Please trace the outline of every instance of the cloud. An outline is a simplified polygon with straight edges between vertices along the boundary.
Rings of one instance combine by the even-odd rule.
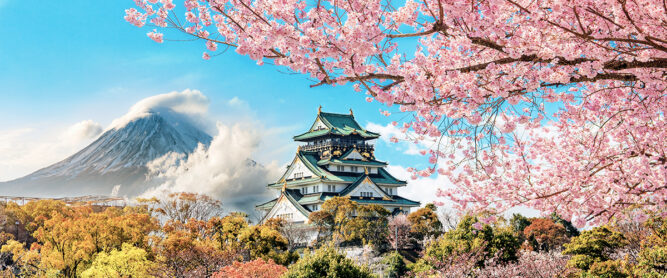
[[[210,100],[198,90],[187,89],[181,92],[173,92],[152,96],[141,100],[132,106],[126,114],[112,122],[109,129],[118,128],[122,128],[133,120],[147,116],[152,112],[157,112],[172,111],[189,117],[196,121],[204,117],[208,110]]]
[[[147,196],[161,195],[165,192],[177,192],[186,191],[210,195],[221,200],[226,210],[240,210],[249,213],[253,213],[255,204],[267,201],[276,195],[265,186],[276,179],[280,173],[280,166],[274,162],[267,165],[262,165],[255,162],[253,157],[258,149],[262,135],[256,125],[238,124],[230,126],[219,123],[217,126],[218,132],[208,148],[201,145],[185,159],[185,155],[169,154],[148,163],[149,171],[154,179],[160,182],[160,185],[150,189],[142,195]]]
[[[440,202],[444,202],[444,206],[450,208],[453,206],[447,203],[447,200],[436,195],[439,189],[453,188],[453,185],[446,176],[436,174],[428,178],[423,178],[421,177],[414,180],[411,178],[412,174],[406,170],[407,168],[397,165],[389,165],[386,169],[392,175],[399,179],[407,181],[407,186],[398,189],[398,194],[403,197],[413,200],[421,202],[422,206],[436,201]]]
[[[103,126],[92,120],[86,120],[75,124],[66,129],[60,138],[63,140],[75,142],[95,138],[101,134],[103,130]]]
[[[102,125],[91,120],[87,120],[64,127],[52,127],[48,129],[40,128],[24,128],[0,131],[0,181],[4,181],[21,177],[43,167],[59,161],[76,152],[97,138],[102,131]]]
[[[421,155],[419,151],[431,149],[436,145],[435,140],[427,137],[415,144],[414,141],[418,136],[413,132],[408,131],[407,133],[402,132],[400,128],[391,124],[383,125],[370,122],[365,126],[365,129],[380,133],[382,135],[380,139],[391,146],[395,146],[399,150],[408,155]],[[398,143],[391,142],[391,137],[398,139]]]

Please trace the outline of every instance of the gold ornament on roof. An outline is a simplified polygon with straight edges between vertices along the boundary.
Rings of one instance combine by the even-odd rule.
[[[368,158],[369,156],[370,158],[370,154],[367,152],[363,152],[362,154],[363,156]]]
[[[319,105],[318,110],[318,116],[322,111],[322,107],[323,106]]]
[[[364,167],[364,171],[367,176],[369,174],[368,169],[367,167]]]
[[[353,111],[350,107],[349,111],[351,116],[355,115],[353,113]]]
[[[335,150],[333,153],[333,155],[338,156],[339,156],[343,153],[339,150]]]
[[[286,190],[286,184],[287,186],[286,182],[284,183],[283,184],[283,185],[281,189],[281,192],[285,192]]]

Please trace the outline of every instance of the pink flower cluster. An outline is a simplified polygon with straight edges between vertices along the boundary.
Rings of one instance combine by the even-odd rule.
[[[555,212],[579,225],[607,221],[627,208],[639,206],[651,210],[665,210],[667,202],[667,103],[665,71],[667,64],[667,12],[661,0],[620,1],[614,0],[515,0],[441,0],[397,1],[361,0],[309,2],[302,0],[185,0],[183,11],[176,11],[171,0],[135,0],[138,9],[127,9],[125,20],[141,28],[147,20],[157,27],[167,27],[206,42],[207,51],[214,52],[219,46],[232,47],[239,55],[247,55],[261,65],[265,60],[320,81],[312,86],[353,84],[355,89],[388,106],[398,105],[400,112],[412,112],[414,117],[404,124],[403,130],[417,135],[416,141],[428,140],[437,142],[428,158],[433,167],[412,172],[415,177],[446,173],[457,188],[441,193],[464,209],[503,211],[514,206],[528,206],[548,213]],[[168,13],[182,13],[183,19],[169,20]],[[154,40],[163,41],[155,30],[148,35]],[[207,52],[201,56],[207,60],[212,56]]]

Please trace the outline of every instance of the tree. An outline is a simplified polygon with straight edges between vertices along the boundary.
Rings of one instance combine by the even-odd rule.
[[[266,261],[262,259],[257,259],[247,262],[235,262],[231,265],[223,267],[217,272],[213,274],[212,278],[272,278],[279,277],[288,270],[285,266],[275,263],[271,260]]]
[[[306,241],[312,228],[302,224],[298,224],[281,218],[271,218],[266,221],[265,225],[277,230],[288,240],[288,248],[290,251],[295,249]]]
[[[530,241],[535,240],[532,249],[538,251],[547,251],[560,248],[565,243],[569,240],[566,235],[566,230],[562,225],[554,223],[551,219],[541,218],[532,219],[532,223],[524,229],[523,233],[524,237]]]
[[[244,249],[249,255],[249,260],[253,260],[259,258],[272,260],[283,265],[288,265],[298,258],[297,254],[288,251],[288,241],[273,227],[265,225],[256,225],[254,226],[249,226],[241,231],[238,237],[239,241]]]
[[[290,267],[283,277],[284,278],[369,278],[374,277],[366,267],[357,265],[350,259],[339,253],[334,249],[330,247],[325,247],[315,251],[313,254],[307,254]]]
[[[555,212],[581,227],[588,221],[603,222],[630,206],[637,205],[655,211],[664,210],[667,191],[664,181],[667,161],[664,139],[667,134],[667,120],[664,116],[665,88],[664,69],[667,65],[667,35],[665,24],[665,7],[661,1],[641,0],[634,1],[494,0],[443,1],[439,0],[392,1],[363,0],[343,1],[298,1],[256,0],[184,1],[184,10],[177,10],[171,0],[138,0],[138,9],[127,9],[125,20],[140,28],[148,22],[156,28],[146,35],[161,44],[165,36],[156,29],[174,30],[205,43],[204,59],[230,48],[262,64],[267,60],[278,66],[315,79],[313,86],[353,84],[354,88],[369,95],[368,101],[376,100],[414,115],[400,126],[410,141],[439,139],[429,153],[433,167],[413,172],[415,176],[428,176],[436,172],[448,176],[456,187],[442,194],[467,208],[504,210],[517,204]]]
[[[586,271],[595,263],[611,260],[611,256],[617,248],[624,246],[625,242],[623,235],[607,226],[596,227],[591,230],[582,232],[580,236],[572,238],[571,242],[564,245],[566,247],[562,254],[573,255],[567,265]]]
[[[143,249],[135,247],[125,242],[120,250],[112,250],[110,253],[104,252],[97,254],[90,267],[81,273],[81,277],[87,278],[90,277],[107,277],[111,278],[132,277],[142,278],[155,277],[154,272],[157,268],[156,264],[148,259],[148,253]]]
[[[167,193],[165,191],[165,196],[162,198],[138,199],[141,204],[145,204],[151,207],[150,210],[160,215],[166,217],[167,220],[175,220],[185,224],[190,219],[203,220],[207,220],[221,212],[222,204],[220,201],[206,195],[202,194],[186,192]]]
[[[486,260],[495,256],[498,263],[505,263],[517,260],[520,243],[509,227],[502,226],[498,223],[483,224],[478,221],[477,217],[469,216],[465,216],[461,221],[456,229],[448,231],[426,247],[423,257],[417,263],[415,269],[419,272],[432,270],[445,271],[452,265],[468,265],[474,260],[470,266],[456,271],[470,270],[475,265],[482,266]]]
[[[387,266],[385,273],[389,278],[399,278],[404,276],[408,271],[408,269],[405,263],[404,258],[399,252],[394,251],[384,258],[383,261]]]
[[[667,219],[664,217],[653,217],[643,224],[652,232],[641,242],[641,249],[637,261],[637,266],[633,273],[637,276],[644,277],[663,277],[667,276]]]
[[[420,241],[431,238],[434,238],[438,236],[442,233],[442,224],[439,219],[437,213],[437,209],[434,204],[428,204],[423,208],[421,208],[416,211],[409,214],[408,219],[412,224],[411,228],[411,232],[414,237]]]
[[[406,214],[399,214],[389,218],[388,224],[389,240],[390,243],[394,249],[401,249],[408,248],[411,240],[410,233],[411,224],[408,220]]]
[[[321,236],[326,237],[331,236],[334,242],[337,244],[349,239],[349,233],[346,232],[346,224],[353,219],[355,211],[357,207],[357,203],[351,200],[347,197],[333,197],[333,198],[326,200],[319,211],[314,212],[309,215],[309,222],[313,224],[317,227],[319,233],[318,238]]]
[[[388,243],[389,234],[388,227],[388,221],[387,217],[391,214],[388,210],[381,206],[376,204],[371,204],[367,205],[358,205],[356,208],[356,216],[350,221],[346,225],[344,229],[347,241],[360,241],[365,245],[369,245],[377,249],[383,249]]]

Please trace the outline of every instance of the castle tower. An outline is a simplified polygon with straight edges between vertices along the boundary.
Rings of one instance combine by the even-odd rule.
[[[307,223],[309,214],[320,209],[323,202],[335,196],[349,196],[351,200],[361,204],[376,204],[381,205],[394,214],[409,211],[411,207],[417,207],[421,203],[401,197],[397,194],[399,188],[405,186],[406,182],[397,179],[386,171],[387,163],[375,159],[373,141],[381,135],[367,130],[357,123],[351,109],[349,114],[339,114],[322,112],[320,107],[316,119],[308,131],[293,138],[295,141],[303,143],[297,150],[294,158],[281,178],[274,183],[268,185],[269,188],[279,191],[280,195],[275,199],[257,206],[258,209],[265,211],[264,220],[279,217],[295,223]]]

